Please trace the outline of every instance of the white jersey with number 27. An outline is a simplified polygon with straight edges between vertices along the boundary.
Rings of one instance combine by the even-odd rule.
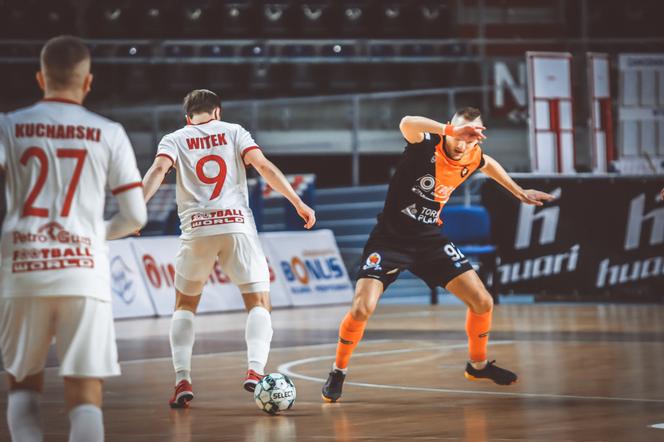
[[[110,274],[103,213],[107,186],[115,194],[141,186],[141,178],[131,144],[122,126],[98,115],[73,102],[54,100],[44,100],[32,106],[0,116],[0,165],[5,169],[7,210],[2,229],[2,254],[0,284],[0,299],[29,296],[86,296],[110,302]]]
[[[163,137],[159,145],[156,156],[165,156],[172,161],[177,172],[176,197],[183,239],[227,233],[242,233],[255,234],[256,229],[252,213],[249,206],[246,172],[243,158],[250,150],[259,148],[248,131],[240,125],[214,120],[199,124],[191,124]]]

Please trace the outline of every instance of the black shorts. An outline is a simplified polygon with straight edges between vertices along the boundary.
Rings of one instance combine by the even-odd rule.
[[[415,241],[407,240],[386,234],[377,233],[374,229],[365,247],[357,278],[368,278],[380,280],[383,284],[385,290],[396,280],[401,271],[408,270],[421,279],[431,288],[439,286],[444,287],[457,276],[473,268],[469,261],[452,242],[442,236],[423,240],[419,239]]]

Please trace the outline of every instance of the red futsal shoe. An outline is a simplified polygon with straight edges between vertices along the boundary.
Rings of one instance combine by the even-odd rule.
[[[189,402],[193,400],[194,396],[191,384],[187,380],[183,380],[178,383],[176,387],[172,398],[170,399],[169,404],[171,408],[189,408]]]
[[[256,371],[250,369],[247,372],[246,378],[243,384],[244,389],[250,392],[254,392],[257,384],[265,375],[258,374]]]

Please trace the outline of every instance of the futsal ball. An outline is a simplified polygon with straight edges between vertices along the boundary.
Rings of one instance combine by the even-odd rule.
[[[294,384],[289,377],[280,373],[272,373],[263,377],[256,387],[254,393],[254,398],[257,406],[265,412],[274,415],[280,412],[285,411],[291,408],[296,398],[296,389]]]

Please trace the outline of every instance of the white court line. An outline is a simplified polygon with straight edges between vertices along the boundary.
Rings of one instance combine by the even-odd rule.
[[[353,382],[346,382],[346,385],[351,385],[369,388],[444,393],[497,396],[528,398],[538,398],[561,399],[618,401],[625,402],[637,402],[664,403],[664,400],[654,399],[595,396],[567,395],[540,393],[522,393],[500,392],[420,387]],[[328,355],[295,360],[278,366],[278,371],[293,378],[320,383],[324,383],[326,379],[299,374],[291,370],[294,367],[309,363],[335,359],[335,355]],[[467,348],[467,343],[432,347],[412,348],[361,353],[355,354],[353,358],[416,352],[429,349],[444,350],[450,350],[462,348]],[[490,345],[504,345],[511,344],[515,341],[493,341]]]
[[[659,423],[661,424],[656,424],[648,426],[651,428],[657,429],[661,429],[664,430],[664,423]]]
[[[332,347],[336,348],[337,344],[335,341],[334,343],[314,344],[308,344],[296,346],[271,348],[270,350],[270,354],[289,350],[293,350],[313,348],[319,348]],[[173,356],[164,356],[166,357],[161,357],[137,359],[133,359],[125,361],[121,361],[119,365],[129,365],[154,361],[171,361]],[[237,351],[220,352],[212,353],[194,354],[191,358],[202,358],[224,356],[239,354],[246,354],[246,350],[235,350]],[[381,343],[394,342],[390,339],[382,339],[380,340],[374,340],[366,341],[369,343]],[[51,368],[59,368],[57,367],[48,367]]]

